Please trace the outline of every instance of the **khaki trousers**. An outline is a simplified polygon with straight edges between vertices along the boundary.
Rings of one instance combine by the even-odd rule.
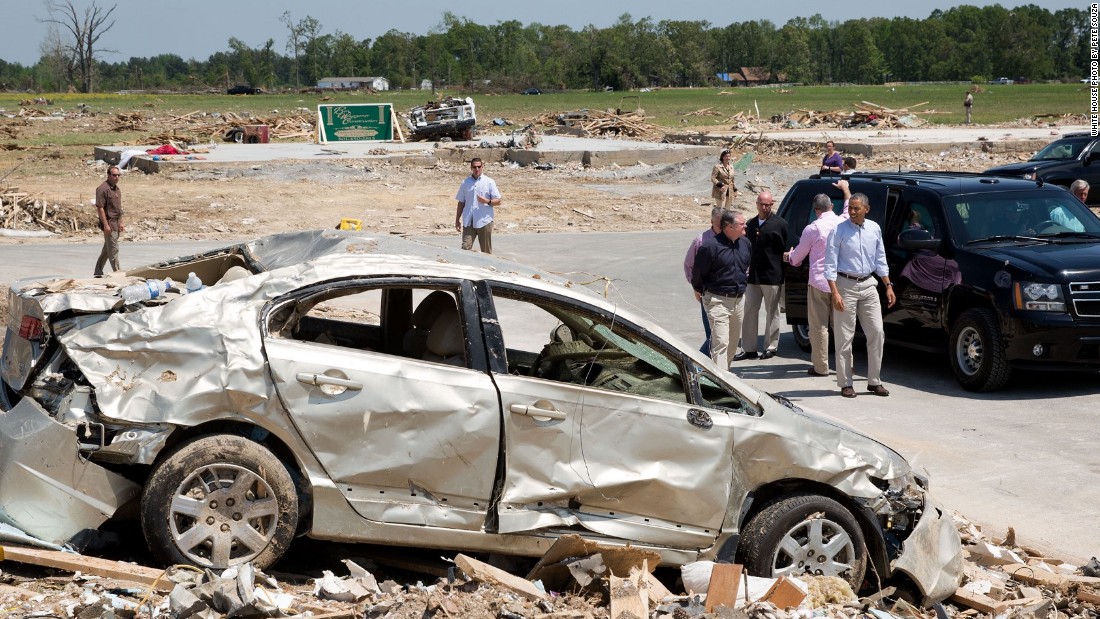
[[[722,196],[716,199],[715,205],[716,207],[729,209],[732,205],[734,192],[730,191],[725,191]]]
[[[104,234],[104,243],[94,269],[94,275],[102,277],[105,264],[109,260],[113,271],[119,271],[119,233],[117,229],[117,222],[112,224],[112,231],[108,234]]]
[[[463,227],[462,232],[462,250],[472,250],[473,242],[475,238],[478,240],[480,251],[483,253],[491,254],[491,235],[493,223],[491,222],[481,228],[467,227]]]
[[[763,303],[766,318],[764,340],[764,350],[776,351],[780,335],[779,315],[780,285],[761,285],[749,284],[745,294],[745,316],[741,333],[742,347],[745,352],[757,352],[760,308]]]
[[[881,306],[877,289],[877,281],[873,276],[861,282],[838,276],[836,284],[845,306],[845,312],[833,311],[833,323],[836,353],[837,385],[842,388],[853,384],[853,358],[852,345],[856,328],[857,319],[865,334],[867,347],[867,371],[868,387],[881,384],[880,374],[883,351],[884,339]]]
[[[829,323],[832,311],[831,304],[831,294],[820,290],[808,284],[807,298],[809,337],[811,348],[811,359],[815,372],[822,374],[827,374],[829,370],[829,353],[828,349],[829,333]]]
[[[708,293],[703,296],[703,302],[706,309],[711,330],[711,357],[718,366],[728,370],[736,353],[738,340],[742,329],[742,322],[744,314],[744,300],[742,296],[724,296]]]

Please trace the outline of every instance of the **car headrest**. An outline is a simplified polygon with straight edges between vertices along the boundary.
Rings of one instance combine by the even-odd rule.
[[[431,293],[421,301],[413,313],[411,318],[412,326],[426,330],[430,329],[438,315],[443,311],[449,308],[454,309],[456,305],[454,298],[450,293],[440,290]]]

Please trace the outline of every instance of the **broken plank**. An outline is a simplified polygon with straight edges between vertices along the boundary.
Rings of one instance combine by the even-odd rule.
[[[547,594],[539,589],[531,582],[462,554],[455,556],[455,563],[468,578],[486,583],[500,586],[532,600],[543,600],[548,599]]]
[[[0,560],[16,562],[96,575],[104,577],[133,582],[149,586],[159,581],[158,590],[169,591],[175,585],[170,580],[161,577],[165,571],[134,564],[120,562],[66,552],[10,546],[1,546],[0,551]]]
[[[994,614],[997,609],[997,602],[988,596],[970,591],[960,587],[948,598],[953,602],[980,612]]]
[[[639,585],[640,581],[640,574],[636,571],[630,578],[620,578],[611,574],[609,583],[610,603],[610,616],[615,619],[649,619],[649,598]]]
[[[1100,593],[1083,588],[1079,588],[1076,593],[1076,596],[1079,601],[1100,605]]]
[[[709,614],[721,605],[733,609],[739,589],[743,570],[741,564],[720,563],[714,563],[707,591],[705,610]]]
[[[593,214],[583,211],[582,211],[577,208],[572,208],[573,211],[577,213],[592,219],[597,218]]]
[[[1067,581],[1066,577],[1042,569],[1038,569],[1032,566],[1019,564],[1003,565],[1001,569],[1008,574],[1015,580],[1034,585],[1045,585],[1055,587],[1062,585]]]

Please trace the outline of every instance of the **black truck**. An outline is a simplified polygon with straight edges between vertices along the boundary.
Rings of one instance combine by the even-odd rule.
[[[892,309],[882,303],[887,342],[924,350],[946,350],[957,381],[968,391],[994,391],[1006,386],[1013,368],[1032,370],[1100,370],[1100,218],[1063,188],[1042,182],[957,172],[905,173],[859,173],[848,176],[851,192],[868,195],[871,208],[869,216],[882,227],[891,277],[898,301]],[[841,213],[844,195],[834,185],[840,176],[815,176],[796,182],[785,196],[777,214],[788,220],[793,244],[816,215],[811,206],[815,194],[825,193],[833,200],[835,212]],[[809,351],[806,304],[807,262],[787,269],[785,292],[786,314],[800,348]]]
[[[1089,205],[1100,205],[1100,138],[1094,137],[1088,132],[1068,133],[1044,147],[1027,161],[1009,164],[985,170],[983,174],[1016,177],[1031,180],[1040,180],[1044,182],[1068,187],[1074,180],[1083,179],[1099,189],[1089,194],[1088,201]]]

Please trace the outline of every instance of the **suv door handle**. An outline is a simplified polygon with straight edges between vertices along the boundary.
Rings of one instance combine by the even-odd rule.
[[[566,420],[566,413],[552,409],[529,405],[517,404],[513,404],[509,406],[510,413],[532,417],[538,420],[545,420],[549,419],[556,420]],[[543,406],[552,406],[549,402],[541,401],[537,403]]]
[[[295,378],[302,383],[316,386],[331,385],[353,390],[361,390],[364,386],[356,381],[330,376],[325,374],[305,373],[298,373]]]

